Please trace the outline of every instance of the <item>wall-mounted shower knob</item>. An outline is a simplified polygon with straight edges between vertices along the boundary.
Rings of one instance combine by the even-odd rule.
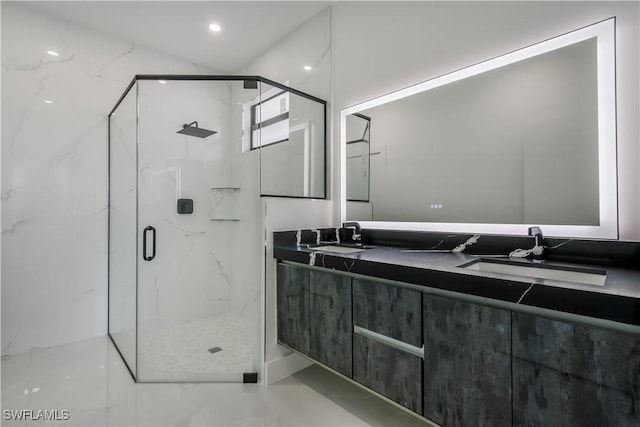
[[[193,199],[178,199],[177,204],[177,213],[180,214],[192,214],[193,212]]]

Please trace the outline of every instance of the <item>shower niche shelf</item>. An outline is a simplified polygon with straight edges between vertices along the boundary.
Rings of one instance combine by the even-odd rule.
[[[240,220],[241,219],[233,218],[210,218],[210,221],[217,222],[239,222]]]
[[[242,189],[239,187],[220,187],[213,186],[209,187],[210,190],[225,191],[239,191]]]

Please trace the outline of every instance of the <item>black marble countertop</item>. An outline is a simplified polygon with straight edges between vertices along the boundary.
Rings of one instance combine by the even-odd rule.
[[[327,252],[316,249],[317,244],[299,244],[282,232],[279,239],[274,234],[274,258],[281,260],[417,285],[513,303],[640,326],[640,270],[627,266],[587,264],[583,263],[513,258],[500,254],[478,254],[457,253],[449,249],[422,249],[365,244],[366,250],[350,254]],[[561,266],[580,270],[606,272],[606,279],[603,286],[572,283],[554,280],[522,277],[467,269],[460,267],[481,258],[503,260],[514,263]]]

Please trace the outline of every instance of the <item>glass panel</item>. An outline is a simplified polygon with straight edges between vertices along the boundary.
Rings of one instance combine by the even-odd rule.
[[[289,93],[280,89],[274,88],[261,95],[261,101],[252,106],[252,149],[271,144],[286,141],[289,137]]]
[[[261,172],[261,195],[297,197],[325,198],[325,104],[316,101],[287,91],[289,111],[288,116],[288,132],[283,132],[286,138],[276,143],[268,144],[277,139],[271,134],[279,130],[274,128],[272,133],[268,126],[262,127]],[[268,100],[272,97],[271,92],[281,92],[281,89],[262,84],[262,108],[258,111],[269,116],[271,110]],[[283,135],[282,128],[277,135]],[[280,99],[285,97],[281,94]]]
[[[369,202],[369,182],[370,158],[370,128],[371,122],[369,117],[359,114],[354,114],[346,117],[346,160],[347,182],[347,201]]]
[[[136,139],[136,85],[134,85],[109,119],[109,207],[109,333],[135,377],[136,371],[136,199],[137,169]]]
[[[259,289],[258,228],[258,151],[249,149],[246,139],[252,132],[246,126],[250,119],[252,102],[259,95],[259,89],[244,89],[243,81],[185,81],[167,80],[166,85],[153,81],[139,81],[139,224],[137,232],[141,242],[147,241],[147,252],[140,244],[138,256],[139,328],[138,369],[140,381],[241,381],[244,372],[257,372],[259,363],[258,294]],[[215,131],[206,137],[205,130]],[[196,133],[205,137],[191,136]]]

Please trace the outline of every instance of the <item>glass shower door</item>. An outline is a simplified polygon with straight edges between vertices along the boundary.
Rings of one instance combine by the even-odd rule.
[[[244,102],[258,95],[258,89],[245,89],[242,81],[138,81],[138,264],[137,281],[138,303],[138,381],[212,381],[243,382],[259,369],[258,294],[259,290],[258,247],[258,157],[253,151],[244,151],[242,145]]]
[[[136,103],[137,86],[133,85],[109,117],[109,248],[109,288],[108,327],[109,333],[133,376],[136,377],[136,365],[137,355],[136,351],[137,311],[136,280],[137,276],[136,253],[136,179],[137,171],[136,128],[137,124]]]

